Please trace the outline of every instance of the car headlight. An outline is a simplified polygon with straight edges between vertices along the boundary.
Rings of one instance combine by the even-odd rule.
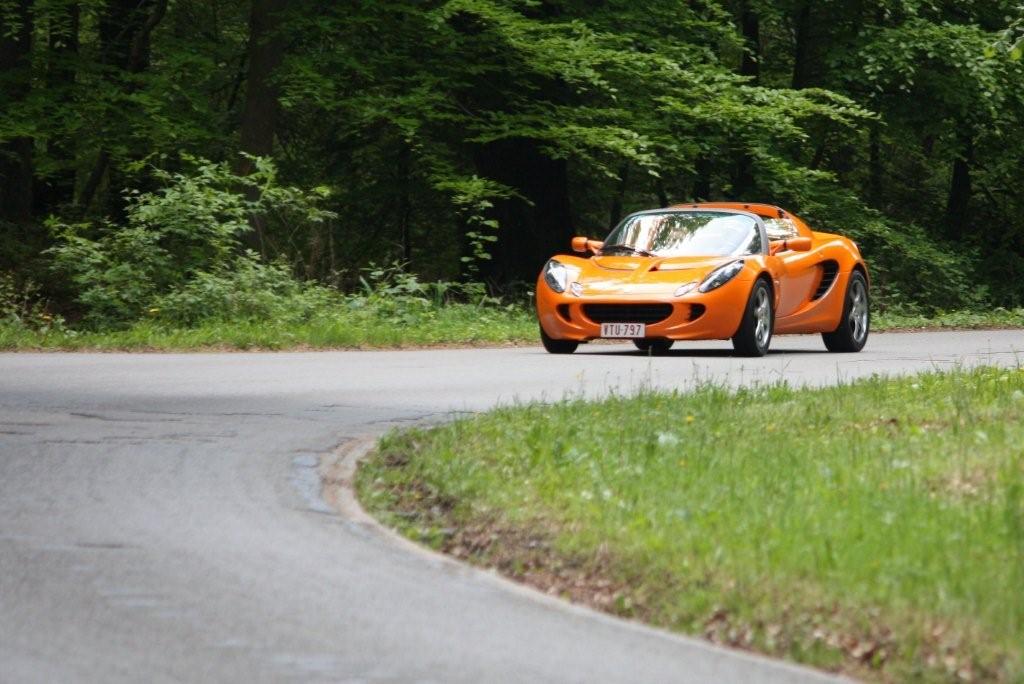
[[[566,289],[568,282],[568,271],[564,265],[556,260],[552,259],[547,262],[544,268],[544,279],[548,286],[554,291],[558,293],[563,293]]]
[[[698,287],[699,292],[704,293],[717,289],[730,281],[744,269],[744,261],[738,260],[720,267],[711,272]]]
[[[679,286],[674,292],[674,296],[679,297],[686,295],[693,291],[698,285],[698,281],[692,281]]]

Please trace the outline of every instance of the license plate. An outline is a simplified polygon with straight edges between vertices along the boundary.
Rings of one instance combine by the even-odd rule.
[[[620,339],[627,338],[641,338],[645,337],[646,328],[645,324],[637,323],[601,323],[601,337],[606,338],[616,338]]]

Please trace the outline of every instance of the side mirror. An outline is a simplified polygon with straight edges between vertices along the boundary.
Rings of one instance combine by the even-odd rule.
[[[603,242],[591,240],[585,237],[574,237],[571,242],[572,250],[579,253],[595,253],[603,247]]]
[[[770,244],[770,253],[774,255],[780,252],[787,251],[806,252],[812,250],[812,239],[807,237],[795,237],[784,240],[772,241]]]

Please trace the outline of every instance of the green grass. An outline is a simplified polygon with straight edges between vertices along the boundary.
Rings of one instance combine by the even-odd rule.
[[[1006,309],[1001,307],[989,310],[940,312],[932,315],[903,313],[897,311],[877,312],[873,314],[872,324],[875,330],[921,329],[965,329],[1010,328],[1024,327],[1024,308]]]
[[[93,332],[70,330],[35,331],[19,326],[0,324],[0,350],[138,350],[271,349],[392,348],[455,344],[492,344],[532,342],[537,340],[537,324],[534,315],[526,310],[453,304],[408,316],[383,317],[345,313],[332,318],[321,318],[305,323],[279,323],[260,321],[211,322],[190,328],[179,328],[152,322],[141,322],[123,330]]]
[[[357,483],[362,501],[373,512],[408,535],[476,563],[493,566],[528,583],[611,612],[727,644],[872,679],[942,681],[960,679],[1024,680],[1024,369],[985,369],[894,380],[875,379],[829,389],[797,390],[780,387],[733,391],[708,386],[691,394],[646,393],[636,397],[511,407],[437,427],[390,434],[360,470]]]
[[[209,349],[296,349],[393,348],[444,345],[534,343],[538,341],[536,318],[531,310],[520,307],[503,307],[450,304],[417,310],[405,315],[400,312],[385,316],[346,311],[335,316],[324,316],[307,323],[251,321],[210,322],[186,328],[150,321],[143,321],[119,330],[91,331],[62,328],[39,330],[0,321],[0,350],[120,350],[191,351]],[[998,309],[988,312],[949,312],[930,317],[897,313],[875,313],[873,321],[874,331],[913,329],[1024,327],[1024,309]]]

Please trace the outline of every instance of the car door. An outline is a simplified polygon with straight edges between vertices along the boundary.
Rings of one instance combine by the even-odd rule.
[[[805,252],[786,250],[780,251],[775,254],[779,264],[779,302],[776,314],[776,318],[783,318],[796,312],[809,301],[819,281],[818,254],[813,250]],[[769,241],[783,240],[799,236],[799,232],[795,224],[787,219],[765,220]]]

